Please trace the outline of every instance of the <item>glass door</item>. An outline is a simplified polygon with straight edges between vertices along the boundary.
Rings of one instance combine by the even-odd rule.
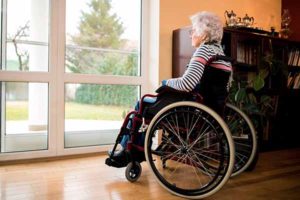
[[[147,27],[149,20],[145,18],[148,1],[135,0],[45,0],[1,0],[1,28],[0,104],[0,140],[0,161],[9,160],[93,152],[97,152],[109,149],[114,142],[126,113],[133,109],[136,102],[146,90],[147,80],[146,55],[148,50],[144,44],[142,52],[142,40],[148,44],[148,39],[143,30]]]

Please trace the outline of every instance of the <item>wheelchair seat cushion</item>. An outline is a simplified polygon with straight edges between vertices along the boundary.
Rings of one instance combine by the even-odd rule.
[[[161,86],[161,87],[156,90],[156,91],[158,94],[157,99],[154,103],[150,104],[149,105],[148,103],[143,112],[143,116],[147,118],[151,118],[163,108],[166,106],[179,101],[194,101],[194,94],[190,92],[187,92],[179,91],[168,86]]]

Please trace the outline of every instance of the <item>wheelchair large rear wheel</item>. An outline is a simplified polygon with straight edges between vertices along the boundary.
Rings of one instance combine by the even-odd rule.
[[[236,176],[246,170],[254,161],[255,155],[257,155],[257,141],[256,132],[254,127],[251,121],[247,115],[241,110],[235,106],[227,103],[225,107],[224,115],[224,119],[227,124],[232,135],[235,147],[235,162],[232,174],[232,176]]]
[[[177,102],[166,107],[156,114],[149,125],[146,135],[145,144],[145,156],[152,172],[157,180],[165,189],[174,194],[182,197],[194,199],[204,198],[213,194],[219,190],[224,185],[231,175],[234,163],[234,146],[229,129],[221,117],[211,109],[204,105],[192,102]]]

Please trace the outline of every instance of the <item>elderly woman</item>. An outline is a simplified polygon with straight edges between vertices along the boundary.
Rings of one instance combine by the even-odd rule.
[[[191,17],[192,27],[190,31],[191,43],[196,49],[188,64],[185,72],[182,77],[162,81],[162,85],[166,85],[180,91],[198,91],[203,97],[205,104],[213,109],[221,115],[222,113],[228,91],[227,90],[231,72],[232,71],[231,64],[222,60],[218,60],[210,62],[211,58],[216,55],[225,55],[221,46],[221,42],[223,34],[223,28],[222,23],[219,17],[213,13],[205,11],[196,14]],[[122,150],[114,153],[113,158],[118,160],[118,157],[125,157],[124,150],[129,139],[129,135],[124,135],[121,142]],[[153,103],[157,100],[154,97],[143,100],[147,103]],[[136,110],[137,110],[139,106],[137,103]],[[132,124],[128,124],[128,129]],[[209,68],[207,65],[210,61]]]
[[[212,108],[220,114],[222,114],[223,106],[225,102],[228,92],[230,75],[232,70],[231,63],[220,60],[213,61],[206,69],[206,65],[213,56],[219,55],[224,56],[223,50],[221,46],[221,42],[223,34],[223,28],[222,23],[219,17],[213,13],[205,11],[196,14],[191,17],[192,25],[192,29],[190,30],[190,34],[192,46],[196,48],[196,49],[191,59],[183,76],[179,78],[171,79],[162,82],[164,84],[177,90],[186,91],[191,91],[197,89],[204,98],[204,104],[205,104]]]

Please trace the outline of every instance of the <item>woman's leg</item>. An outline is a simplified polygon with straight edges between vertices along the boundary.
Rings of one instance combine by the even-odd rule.
[[[122,152],[126,149],[128,141],[130,140],[130,135],[126,134],[125,133],[122,137],[120,144],[121,145],[121,149],[113,154],[115,155],[113,156],[118,156],[122,154],[121,152]],[[150,104],[155,102],[157,98],[146,97],[143,102],[144,103]],[[134,117],[134,115],[131,115],[127,125],[126,128],[126,129],[130,130],[132,127],[132,121]],[[137,101],[135,107],[135,111],[138,111],[140,107],[140,101]],[[138,143],[143,143],[144,137],[138,139]],[[110,151],[109,153],[111,153]]]
[[[123,135],[122,138],[121,142],[120,143],[120,144],[122,148],[122,150],[126,149],[126,147],[130,137],[128,136],[130,135]]]

